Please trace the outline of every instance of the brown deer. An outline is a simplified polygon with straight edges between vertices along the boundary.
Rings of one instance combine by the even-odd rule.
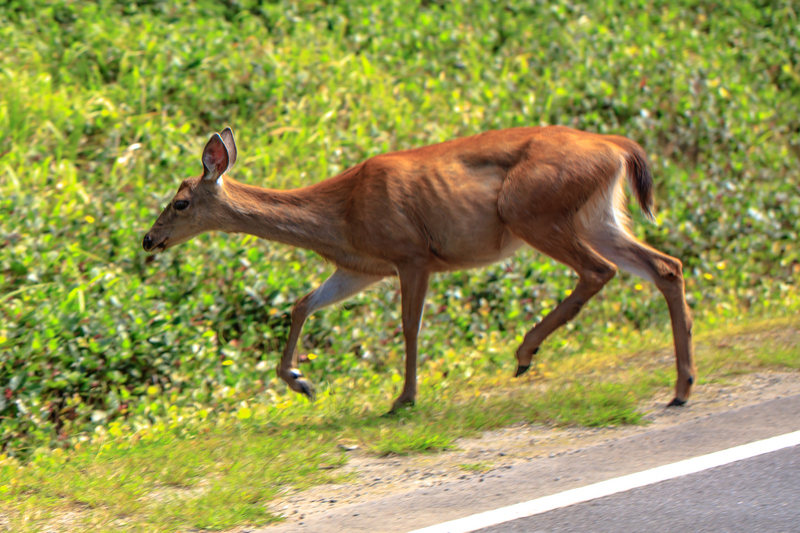
[[[203,175],[183,181],[174,197],[142,241],[145,251],[163,251],[206,231],[239,232],[312,250],[336,265],[337,269],[322,285],[299,300],[292,311],[291,328],[277,373],[293,390],[312,398],[314,389],[297,368],[296,345],[304,322],[315,311],[350,297],[388,276],[399,276],[406,355],[405,385],[392,411],[415,401],[419,330],[430,274],[477,267],[504,260],[525,244],[574,269],[580,278],[575,290],[527,333],[516,351],[517,377],[526,371],[546,337],[577,315],[584,304],[615,276],[617,266],[653,282],[666,299],[672,324],[677,370],[676,394],[669,406],[685,404],[696,376],[691,338],[692,321],[685,299],[681,262],[636,240],[629,231],[623,183],[626,176],[643,212],[652,220],[653,184],[645,151],[636,143],[624,137],[581,132],[560,126],[501,129],[429,146],[375,156],[331,178],[298,190],[270,190],[237,182],[226,174],[238,159],[233,133],[229,128],[211,137],[202,154]]]

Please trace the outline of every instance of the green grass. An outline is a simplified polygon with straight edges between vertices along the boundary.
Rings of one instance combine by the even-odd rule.
[[[131,446],[129,442],[114,441],[65,454],[51,454],[33,469],[15,474],[6,467],[4,488],[10,491],[15,497],[4,502],[21,515],[42,508],[50,508],[62,513],[77,509],[90,522],[112,530],[118,521],[128,521],[133,530],[152,531],[190,526],[205,529],[224,529],[243,523],[264,523],[275,519],[266,509],[263,503],[275,497],[279,486],[290,484],[296,488],[343,479],[335,470],[320,469],[320,466],[340,465],[344,459],[341,453],[323,453],[313,431],[271,432],[258,428],[239,428],[233,431],[212,430],[186,439],[168,433]]]
[[[658,225],[649,225],[634,211],[636,235],[684,262],[688,299],[695,315],[700,383],[762,368],[798,369],[797,345],[780,338],[769,348],[747,327],[790,330],[798,308],[800,197],[796,178],[800,169],[800,36],[792,3],[653,1],[620,4],[473,0],[462,2],[278,2],[13,0],[0,5],[0,386],[0,439],[3,505],[18,530],[73,511],[86,528],[159,531],[271,521],[264,504],[285,488],[339,479],[337,470],[319,470],[345,460],[334,447],[342,438],[376,454],[447,450],[459,437],[522,420],[561,424],[610,425],[641,422],[640,405],[655,394],[667,400],[675,370],[652,359],[669,358],[666,304],[653,286],[622,273],[567,326],[548,340],[530,377],[510,383],[514,348],[526,332],[573,289],[577,279],[569,269],[528,251],[494,267],[433,278],[421,336],[420,403],[397,418],[383,418],[402,381],[403,338],[396,285],[385,284],[310,319],[299,349],[317,354],[302,369],[318,386],[321,398],[313,407],[287,390],[274,374],[294,301],[324,280],[333,270],[313,254],[240,236],[206,235],[153,258],[141,251],[141,238],[182,179],[199,173],[201,149],[211,132],[233,126],[241,154],[233,175],[240,181],[278,188],[312,184],[378,153],[429,144],[494,128],[554,124],[630,136],[649,151],[655,176]],[[210,524],[204,496],[212,485],[225,503]],[[712,346],[704,335],[723,332],[744,342]],[[292,455],[295,448],[308,457],[309,470]],[[248,467],[263,475],[245,480]]]
[[[393,455],[443,451],[452,448],[452,436],[439,434],[436,430],[432,431],[430,427],[422,426],[417,426],[408,431],[396,432],[389,431],[390,435],[379,435],[378,439],[372,440],[371,449],[379,455]]]
[[[633,335],[627,340],[633,351],[602,350],[571,358],[544,357],[533,375],[517,380],[510,379],[510,368],[503,374],[440,378],[436,368],[423,367],[423,379],[439,378],[438,385],[422,395],[418,406],[387,418],[370,389],[349,390],[342,399],[325,391],[315,405],[302,401],[279,409],[266,398],[249,404],[247,417],[219,416],[203,419],[198,413],[176,416],[170,425],[141,427],[118,426],[110,433],[101,432],[70,449],[39,450],[27,464],[5,456],[0,462],[0,510],[15,531],[34,531],[67,515],[79,525],[101,531],[176,531],[194,528],[209,530],[262,525],[281,518],[268,512],[267,503],[287,490],[299,490],[321,483],[348,482],[352,476],[338,470],[348,455],[336,445],[347,442],[376,455],[430,452],[452,449],[457,438],[480,435],[480,431],[522,421],[562,425],[605,426],[640,422],[654,393],[667,403],[666,387],[672,380],[672,371],[657,360],[670,349],[664,338]],[[731,380],[743,372],[797,369],[797,331],[800,325],[796,318],[752,322],[745,327],[728,322],[697,340],[698,367],[704,369],[697,390],[700,396],[706,383]],[[491,468],[491,464],[461,464],[463,470],[482,472]],[[787,362],[770,356],[775,353],[795,353],[795,359]]]
[[[636,424],[641,422],[643,414],[637,411],[637,400],[643,396],[642,391],[633,391],[625,385],[616,383],[594,383],[590,385],[572,382],[548,393],[536,401],[532,408],[533,414],[531,418],[549,420],[592,427],[625,424]],[[647,382],[639,386],[647,386]]]
[[[775,366],[784,367],[788,369],[796,369],[800,368],[800,351],[796,345],[790,348],[777,349],[777,350],[759,354],[758,359],[759,363],[766,367],[773,367]]]
[[[492,464],[485,462],[481,462],[477,463],[468,463],[460,464],[459,467],[463,470],[468,472],[479,473],[489,472],[492,468]]]

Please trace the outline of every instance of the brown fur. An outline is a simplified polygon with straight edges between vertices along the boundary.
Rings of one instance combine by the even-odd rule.
[[[528,333],[516,353],[520,368],[526,367],[546,337],[577,314],[582,306],[615,275],[617,265],[654,282],[667,299],[674,332],[678,378],[676,400],[686,402],[695,372],[691,342],[691,319],[685,302],[680,262],[637,241],[629,232],[621,178],[625,174],[644,213],[652,218],[653,184],[646,155],[638,144],[623,137],[593,134],[560,127],[500,129],[435,145],[376,156],[331,178],[302,189],[283,191],[264,189],[239,183],[223,174],[236,158],[236,147],[229,129],[211,139],[204,152],[204,176],[184,181],[173,202],[160,216],[144,241],[147,250],[163,250],[208,230],[240,232],[316,251],[340,268],[327,285],[311,293],[298,304],[279,373],[293,389],[310,394],[310,385],[299,377],[294,349],[303,322],[315,309],[339,300],[383,277],[396,275],[400,278],[407,351],[406,387],[394,407],[413,401],[416,393],[417,334],[430,274],[476,267],[500,261],[525,243],[574,269],[581,278],[574,292]],[[173,207],[178,200],[189,201],[189,207],[179,212]]]

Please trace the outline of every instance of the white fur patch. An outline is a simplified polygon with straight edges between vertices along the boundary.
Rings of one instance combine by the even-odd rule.
[[[314,311],[343,300],[355,294],[382,279],[382,276],[373,276],[361,274],[339,269],[329,278],[313,292],[309,302],[308,313],[310,316]]]

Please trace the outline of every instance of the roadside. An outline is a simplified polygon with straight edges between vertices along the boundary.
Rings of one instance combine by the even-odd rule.
[[[734,410],[800,394],[800,373],[761,372],[736,377],[723,384],[715,383],[699,388],[692,403],[677,409],[665,409],[665,401],[653,401],[647,408],[647,425],[601,428],[554,428],[538,425],[520,424],[499,430],[487,432],[480,438],[458,440],[458,451],[443,452],[437,455],[377,458],[355,449],[345,469],[355,474],[355,480],[349,484],[320,486],[301,493],[289,494],[273,502],[271,509],[286,518],[285,522],[257,530],[262,532],[327,531],[319,528],[328,521],[339,525],[356,511],[379,509],[383,502],[418,497],[421,489],[431,488],[431,493],[451,489],[446,487],[467,486],[501,477],[512,469],[533,468],[544,459],[575,455],[597,445],[613,447],[615,442],[693,422],[699,422],[701,427],[705,420]],[[579,482],[588,475],[563,466],[556,477],[544,481],[555,487],[560,482]],[[635,471],[647,461],[628,455],[624,462],[615,457],[614,463],[624,464],[625,471]],[[363,517],[370,531],[380,531],[385,516]],[[693,441],[692,449],[685,452],[691,456],[700,453],[701,445]],[[494,490],[489,482],[485,487],[490,495]],[[748,438],[744,433],[730,438]],[[249,528],[231,531],[254,531]]]
[[[754,358],[766,365],[778,359],[800,362],[800,349],[797,325],[790,319],[786,322],[765,323],[726,329],[723,338],[712,333],[697,340],[697,356],[705,365],[701,382],[687,405],[677,409],[665,407],[670,398],[669,394],[653,398],[639,409],[645,413],[644,424],[593,428],[581,427],[554,427],[550,425],[521,423],[484,433],[478,438],[463,438],[456,441],[454,450],[431,454],[378,457],[367,450],[357,449],[348,452],[348,463],[340,470],[352,474],[352,481],[346,484],[322,485],[300,492],[288,491],[270,505],[270,511],[285,518],[283,525],[279,523],[265,529],[279,531],[288,524],[295,524],[336,511],[341,508],[423,488],[488,476],[518,464],[527,463],[543,457],[555,457],[598,444],[672,426],[726,411],[800,393],[800,372],[769,369],[753,372],[751,365]],[[671,349],[659,351],[659,360],[650,364],[669,363],[672,357]]]
[[[426,401],[399,417],[383,418],[358,394],[331,396],[326,402],[288,407],[280,418],[265,416],[264,405],[249,403],[249,418],[199,418],[193,434],[182,435],[179,427],[146,437],[146,427],[133,434],[108,435],[78,449],[41,451],[34,463],[19,465],[0,457],[0,497],[0,528],[22,531],[151,531],[220,530],[235,533],[253,530],[278,515],[285,520],[263,530],[268,532],[303,526],[358,506],[401,498],[415,491],[444,490],[443,484],[466,486],[503,477],[521,467],[577,458],[576,452],[745,406],[800,392],[800,326],[794,316],[707,327],[695,341],[700,379],[688,406],[665,410],[672,393],[667,386],[673,376],[674,354],[661,337],[631,336],[618,345],[563,357],[554,352],[545,356],[536,372],[511,381],[504,371],[442,378],[444,366],[430,361],[421,372],[439,391],[435,401]],[[541,478],[540,485],[549,489],[566,479]],[[489,431],[516,419],[539,420],[547,423],[517,423]],[[505,346],[490,344],[480,348],[504,353]],[[382,455],[394,450],[412,455]],[[626,457],[625,467],[637,466]]]

